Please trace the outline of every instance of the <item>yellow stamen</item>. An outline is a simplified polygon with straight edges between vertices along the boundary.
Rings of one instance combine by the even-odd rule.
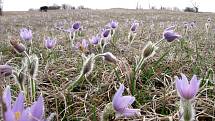
[[[18,120],[20,119],[21,115],[21,113],[19,112],[15,112],[15,119]]]

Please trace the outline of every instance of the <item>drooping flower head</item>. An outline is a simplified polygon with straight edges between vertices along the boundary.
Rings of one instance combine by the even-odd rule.
[[[140,110],[138,109],[132,109],[128,107],[135,101],[135,97],[131,96],[122,96],[123,91],[124,93],[124,88],[125,88],[123,84],[121,84],[119,88],[115,94],[112,101],[113,103],[113,107],[116,112],[116,117],[119,116],[130,117],[135,116],[139,116],[140,114]]]
[[[90,73],[91,75],[92,70],[93,71],[95,60],[95,55],[93,54],[89,55],[88,55],[84,61],[81,73],[81,75],[86,75],[87,77]]]
[[[173,30],[174,27],[170,27],[166,29],[165,29],[163,33],[163,38],[165,39],[169,42],[171,42],[175,40],[176,39],[178,39],[182,36],[180,35]]]
[[[97,34],[97,36],[93,36],[90,40],[91,44],[95,45],[100,44],[98,43],[102,40],[101,39]]]
[[[153,56],[155,56],[153,55],[157,52],[154,52],[158,49],[157,48],[151,41],[148,41],[148,42],[144,48],[143,47],[142,56],[145,58],[149,58]]]
[[[26,49],[26,47],[21,43],[20,42],[20,41],[13,39],[15,40],[10,40],[10,43],[14,48],[16,52],[21,53],[25,51]]]
[[[137,29],[139,25],[139,23],[135,21],[135,23],[134,21],[131,25],[130,31],[135,32],[136,32]]]
[[[103,59],[108,62],[115,64],[117,63],[118,59],[115,57],[117,56],[115,56],[110,52],[106,52],[102,54],[99,55],[104,57],[103,58]]]
[[[49,37],[47,37],[44,41],[44,45],[47,49],[51,49],[54,48],[56,44],[56,40]]]
[[[26,28],[22,28],[21,30],[20,28],[20,36],[22,40],[26,41],[30,41],[32,38],[32,31],[31,30]]]
[[[72,26],[73,29],[75,30],[79,30],[79,29],[81,26],[80,22],[75,22]]]
[[[116,20],[112,20],[109,24],[109,25],[112,29],[116,29],[118,26],[118,22]]]
[[[81,40],[83,41],[77,43],[76,46],[76,48],[82,50],[80,51],[85,52],[87,50],[89,43],[86,39]]]
[[[190,82],[188,81],[187,77],[183,74],[181,74],[181,78],[178,78],[176,75],[175,79],[176,83],[176,88],[178,93],[182,99],[184,99],[189,100],[194,98],[197,93],[199,89],[200,84],[200,80],[198,80],[196,75],[193,75],[193,76]]]
[[[0,65],[0,77],[8,76],[12,74],[12,67],[8,65]]]

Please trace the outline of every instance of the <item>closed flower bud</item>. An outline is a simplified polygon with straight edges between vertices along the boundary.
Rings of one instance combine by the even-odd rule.
[[[117,62],[117,58],[111,53],[109,52],[107,52],[100,55],[103,56],[105,61],[116,64]]]
[[[30,74],[33,78],[34,80],[38,72],[38,70],[39,60],[37,56],[35,54],[30,56],[30,62],[31,60],[30,65]]]
[[[8,76],[12,74],[12,67],[8,65],[0,65],[0,77]]]
[[[155,51],[157,48],[150,40],[146,45],[143,50],[143,53],[142,54],[144,58],[148,58],[153,56],[155,53]]]
[[[21,43],[17,40],[11,40],[10,42],[11,44],[18,53],[21,53],[25,51],[26,49],[26,47]]]
[[[94,65],[94,56],[96,55],[92,54],[88,56],[84,62],[81,75],[88,75],[92,72]]]
[[[112,103],[108,103],[108,105],[107,103],[102,113],[101,120],[102,121],[109,121],[114,119],[115,115],[115,110],[113,108],[113,104]]]

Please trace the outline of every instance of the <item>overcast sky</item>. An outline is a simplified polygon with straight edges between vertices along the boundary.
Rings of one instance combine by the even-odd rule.
[[[97,9],[119,8],[128,8],[135,9],[138,1],[140,6],[141,4],[141,7],[146,9],[149,8],[149,3],[150,5],[150,6],[154,6],[158,8],[160,8],[160,6],[169,7],[177,7],[181,9],[183,9],[188,6],[192,7],[192,3],[197,3],[199,6],[199,11],[210,12],[215,12],[215,0],[3,0],[3,4],[5,12],[6,11],[24,11],[29,9],[30,8],[39,8],[40,6],[47,5],[52,5],[55,3],[59,5],[63,4],[64,3],[69,4],[75,6],[84,5],[85,7]]]

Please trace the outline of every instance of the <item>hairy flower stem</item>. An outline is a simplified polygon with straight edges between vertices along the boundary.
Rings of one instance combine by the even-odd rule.
[[[102,47],[102,53],[104,53],[105,47],[107,44],[105,42],[104,45]]]
[[[156,46],[161,43],[164,39],[164,38],[160,39],[159,41],[154,44],[154,46]]]
[[[181,107],[182,121],[192,121],[194,116],[194,110],[192,104],[193,103],[189,100],[183,100],[181,99],[180,103],[181,101],[181,106],[180,104]]]
[[[69,35],[70,44],[71,48],[74,46],[74,42],[76,33],[74,32],[70,32]]]
[[[133,42],[136,36],[136,33],[129,32],[128,38],[129,42],[129,45],[130,47]]]
[[[6,112],[7,108],[6,110],[6,105],[4,101],[3,100],[3,90],[1,86],[0,87],[0,98],[1,96],[0,100],[1,108],[1,113],[0,118],[1,116],[4,120],[5,118],[4,112]]]
[[[138,72],[142,66],[145,60],[144,57],[141,57],[141,58],[135,69],[135,72]]]
[[[32,62],[31,61],[29,56],[27,52],[25,51],[23,52],[28,59],[28,63]]]
[[[31,87],[30,85],[31,89],[31,101],[34,102],[35,101],[36,93],[36,88],[35,81],[32,79],[30,79],[30,83]]]
[[[77,79],[74,81],[70,81],[67,88],[69,91],[73,91],[74,88],[79,84],[80,84],[80,83],[83,79],[84,75],[82,74],[80,75],[79,75]]]

